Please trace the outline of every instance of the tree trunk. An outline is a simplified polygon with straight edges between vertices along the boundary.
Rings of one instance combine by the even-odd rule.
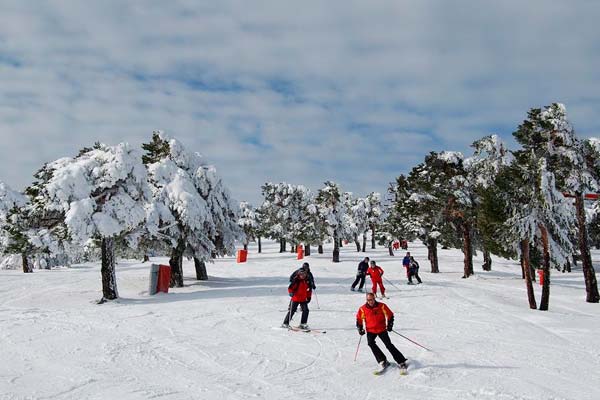
[[[261,237],[259,235],[258,240],[258,253],[261,253],[262,249]]]
[[[578,242],[581,255],[582,267],[586,288],[586,302],[593,303],[598,303],[600,300],[600,296],[594,269],[592,264],[591,257],[587,240],[587,235],[585,213],[583,202],[583,196],[581,192],[576,192],[575,199],[578,228]]]
[[[464,224],[463,229],[463,242],[464,264],[464,273],[463,278],[467,278],[473,275],[473,263],[472,246],[471,241],[470,228],[468,224]]]
[[[483,252],[484,264],[482,265],[482,269],[485,271],[491,271],[492,269],[492,260],[491,255],[488,249],[484,247]]]
[[[339,242],[339,248],[342,248],[343,246],[343,241],[340,237]]]
[[[547,311],[549,307],[550,285],[550,258],[548,240],[548,233],[546,227],[540,224],[539,228],[541,232],[541,236],[543,248],[543,265],[542,269],[543,273],[543,277],[542,294],[540,302],[539,310]]]
[[[282,253],[286,252],[286,243],[285,239],[281,238],[280,241],[280,251],[278,252]]]
[[[143,258],[143,262],[148,262],[150,261],[150,257],[146,254],[144,254]]]
[[[375,235],[375,225],[371,226],[371,231],[372,235],[371,242],[371,249],[375,249],[376,248]]]
[[[524,241],[522,241],[519,243],[520,249],[520,262],[522,275],[522,279],[525,279],[526,277],[525,269],[526,267],[524,257],[523,255],[525,251],[524,247]],[[528,239],[527,242],[528,244]]]
[[[248,249],[248,243],[247,242],[243,244],[243,249],[247,251]]]
[[[333,258],[333,262],[335,263],[339,262],[339,252],[340,254],[339,245],[339,241],[340,241],[337,236],[337,231],[334,231],[333,242],[334,240]]]
[[[318,246],[318,254],[322,254],[324,253],[323,246],[324,245],[320,244]]]
[[[437,240],[435,239],[429,238],[427,242],[428,254],[428,258],[430,262],[431,266],[431,273],[439,273],[439,268],[437,252]]]
[[[114,245],[114,238],[103,238],[101,245],[102,258],[101,269],[103,292],[103,297],[100,303],[102,303],[106,300],[113,300],[118,298],[117,284],[116,279],[115,268]]]
[[[305,250],[304,255],[306,256],[310,256],[311,251],[310,250],[310,244],[306,244],[305,246]]]
[[[355,235],[354,240],[356,245],[357,251],[358,252],[362,251],[361,250],[361,245],[358,238],[358,235]]]
[[[291,243],[290,248],[290,253],[296,253],[297,251],[297,245],[292,245]]]
[[[367,229],[363,234],[362,251],[363,252],[367,251],[366,250],[367,234]]]
[[[176,248],[172,249],[171,257],[169,260],[169,264],[171,267],[171,272],[170,287],[183,287],[183,278],[182,263],[183,255],[185,248],[185,242],[180,239]]]
[[[33,267],[29,263],[29,259],[27,258],[27,254],[23,253],[21,253],[21,263],[23,266],[23,273],[27,274],[33,272]]]
[[[194,262],[196,274],[196,279],[199,280],[208,280],[208,276],[205,262],[195,257],[194,258]]]
[[[521,248],[522,269],[524,273],[527,293],[530,309],[537,309],[537,306],[533,286],[531,276],[531,271],[529,257],[529,239],[525,239],[520,242]]]
[[[390,256],[395,256],[393,250],[393,241],[390,241],[388,244],[388,251]]]
[[[33,268],[30,264],[28,260],[27,254],[23,252],[22,254],[21,252],[22,264],[23,272],[26,273],[31,273],[33,272]]]

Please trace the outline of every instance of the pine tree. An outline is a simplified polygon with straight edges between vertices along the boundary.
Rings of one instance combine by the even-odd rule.
[[[240,210],[239,215],[238,224],[244,232],[245,238],[243,244],[246,251],[250,241],[255,241],[257,236],[257,232],[258,226],[257,216],[251,204],[247,202],[240,202]]]
[[[32,246],[26,233],[27,227],[26,221],[23,217],[23,210],[27,202],[27,198],[22,194],[12,190],[9,186],[0,181],[0,255],[7,254],[21,254],[23,272],[28,273],[33,272],[32,266],[28,259],[28,254]]]
[[[596,303],[600,301],[595,274],[590,256],[583,202],[583,195],[586,190],[598,190],[598,171],[595,167],[593,148],[580,142],[566,116],[566,109],[562,104],[554,103],[542,109],[535,108],[528,111],[528,117],[518,128],[514,135],[523,148],[528,153],[530,158],[544,159],[547,169],[552,172],[556,182],[556,186],[559,191],[572,193],[575,198],[576,224],[572,226],[567,226],[562,229],[573,229],[576,225],[578,234],[577,243],[581,254],[587,294],[586,301]]]
[[[116,146],[96,145],[91,149],[86,149],[73,158],[63,158],[47,165],[37,174],[38,182],[29,188],[27,194],[32,198],[31,220],[34,225],[47,229],[55,238],[83,246],[93,240],[100,242],[102,253],[101,267],[103,296],[101,303],[118,297],[117,283],[115,272],[115,241],[125,237],[141,228],[145,220],[144,206],[148,199],[146,173],[138,153],[123,143]],[[135,234],[130,238],[130,245],[135,247]]]
[[[154,131],[151,142],[142,146],[147,151],[143,159],[146,163],[152,195],[152,201],[148,208],[148,237],[152,240],[161,240],[171,248],[171,256],[169,262],[171,266],[171,286],[183,287],[183,277],[182,262],[185,255],[194,258],[197,278],[203,280],[208,279],[205,263],[215,257],[235,253],[235,240],[243,240],[243,233],[238,224],[238,206],[233,200],[213,166],[207,165],[200,154],[187,152],[182,144],[174,139],[170,139],[160,131]]]
[[[490,271],[492,266],[491,254],[497,254],[506,257],[511,256],[506,252],[502,250],[501,242],[495,236],[495,231],[504,221],[503,210],[494,191],[494,180],[500,171],[511,163],[512,155],[497,135],[490,135],[475,141],[471,146],[475,149],[473,156],[465,160],[465,169],[467,173],[467,178],[470,183],[476,203],[474,218],[475,222],[475,231],[478,235],[484,258],[483,270]]]
[[[338,185],[331,181],[326,181],[324,187],[319,190],[316,199],[316,203],[319,209],[319,213],[324,220],[327,227],[328,233],[332,238],[334,244],[333,255],[333,262],[339,262],[339,242],[343,228],[344,214],[344,208],[342,202],[342,193]]]

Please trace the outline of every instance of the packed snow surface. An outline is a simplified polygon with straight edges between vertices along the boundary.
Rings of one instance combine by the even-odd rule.
[[[364,336],[355,362],[354,358],[360,338],[355,327],[355,312],[364,302],[364,294],[349,291],[359,261],[365,256],[350,245],[341,248],[341,263],[331,263],[331,249],[326,247],[326,254],[307,257],[318,288],[310,305],[309,325],[327,334],[296,332],[280,329],[289,300],[287,289],[289,274],[302,263],[291,253],[278,254],[278,244],[266,243],[260,255],[251,244],[247,263],[237,265],[234,258],[220,258],[208,265],[209,281],[196,281],[192,261],[184,263],[185,287],[172,289],[168,294],[148,295],[149,263],[120,262],[116,269],[121,299],[101,305],[95,303],[101,296],[100,270],[98,263],[24,274],[15,270],[0,270],[0,399],[403,399],[600,400],[600,304],[587,304],[581,270],[563,274],[553,271],[549,312],[530,310],[517,262],[495,259],[492,272],[482,272],[476,258],[476,276],[462,280],[462,253],[456,250],[439,250],[441,274],[430,274],[424,246],[412,242],[408,248],[421,265],[422,285],[406,286],[401,250],[392,258],[383,247],[365,253],[385,270],[384,281],[390,298],[383,301],[396,313],[395,331],[433,350],[425,350],[391,332],[392,341],[410,361],[408,376],[401,376],[395,366],[381,376],[372,375],[377,365]],[[151,261],[166,263],[166,259],[156,258]],[[541,289],[536,283],[538,303]],[[300,323],[297,314],[292,323]]]

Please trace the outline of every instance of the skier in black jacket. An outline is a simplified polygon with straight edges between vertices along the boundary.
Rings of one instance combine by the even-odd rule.
[[[311,290],[315,290],[316,286],[314,282],[314,278],[312,273],[310,270],[309,263],[305,262],[304,262],[301,268],[300,268],[293,272],[289,279],[290,283],[294,282],[294,281],[296,277],[300,271],[304,271],[306,273],[307,277],[308,278],[306,278],[309,283]]]
[[[359,263],[355,281],[353,283],[351,286],[351,291],[355,291],[355,288],[358,283],[359,285],[358,291],[361,292],[365,283],[366,272],[369,266],[369,257],[365,257],[364,260]]]

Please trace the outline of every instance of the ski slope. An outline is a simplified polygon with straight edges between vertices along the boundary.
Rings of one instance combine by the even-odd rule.
[[[600,398],[600,305],[584,303],[585,292],[581,270],[566,275],[553,271],[549,312],[530,310],[517,262],[494,259],[493,272],[481,272],[481,260],[476,258],[474,278],[462,279],[462,253],[456,250],[439,250],[441,274],[430,274],[424,246],[412,242],[408,248],[421,265],[422,285],[407,286],[401,261],[404,251],[391,258],[383,247],[365,253],[385,270],[384,281],[390,298],[385,301],[396,314],[395,330],[429,348],[431,353],[392,333],[392,340],[410,361],[409,374],[401,377],[394,367],[381,376],[371,374],[378,367],[364,337],[355,363],[353,359],[359,339],[355,326],[355,312],[364,302],[364,294],[349,291],[358,262],[365,256],[350,245],[342,248],[340,264],[330,263],[331,251],[307,257],[317,285],[308,322],[311,327],[328,331],[324,334],[294,332],[280,329],[289,300],[287,293],[288,276],[301,264],[292,253],[278,254],[278,244],[267,243],[259,255],[251,245],[247,264],[237,264],[233,258],[224,258],[208,265],[210,281],[196,281],[192,262],[184,263],[185,287],[172,289],[170,293],[148,296],[149,263],[120,262],[117,269],[120,300],[101,305],[94,304],[101,297],[99,264],[91,264],[25,274],[9,270],[0,270],[0,399],[377,399],[410,399],[595,400]],[[536,283],[538,303],[541,289]],[[299,323],[298,313],[292,322]]]

